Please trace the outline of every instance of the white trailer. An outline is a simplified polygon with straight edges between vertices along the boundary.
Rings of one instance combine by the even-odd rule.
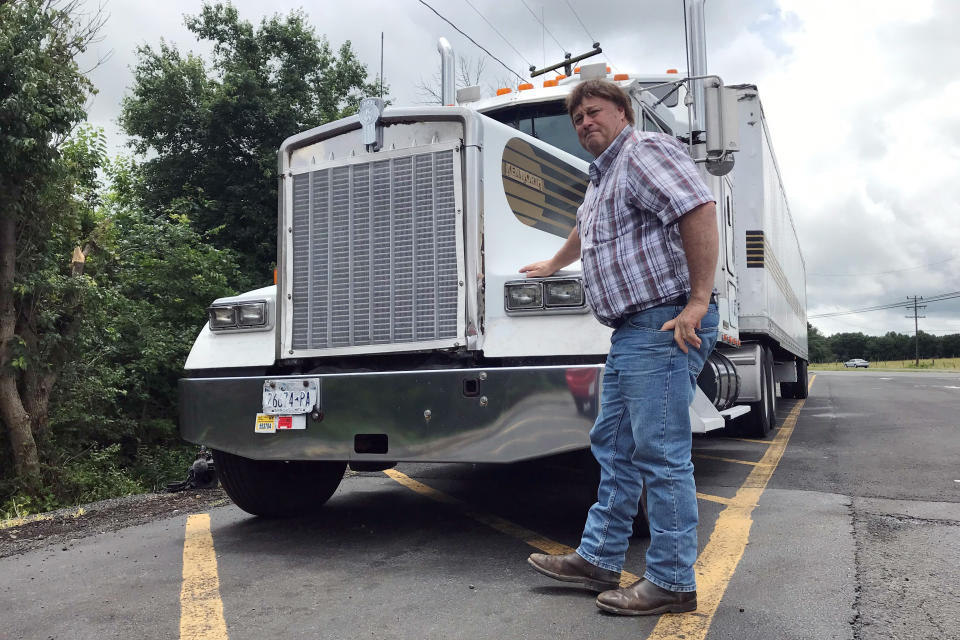
[[[473,87],[452,96],[452,64],[444,65],[445,103],[457,106],[398,108],[368,98],[357,115],[290,137],[279,150],[278,285],[215,301],[185,366],[188,375],[180,383],[180,427],[183,438],[212,448],[223,486],[240,507],[254,514],[277,514],[319,506],[333,493],[347,464],[356,469],[384,469],[398,462],[510,462],[585,448],[598,409],[601,373],[611,331],[594,320],[585,305],[579,264],[546,279],[524,279],[517,268],[553,254],[571,231],[587,182],[588,157],[580,147],[562,103],[575,84],[596,76],[618,82],[632,98],[639,128],[685,137],[717,198],[722,247],[715,282],[722,324],[720,342],[708,362],[690,415],[695,433],[720,428],[739,414],[753,434],[763,436],[774,426],[774,382],[789,396],[806,392],[806,323],[803,266],[756,92],[752,87],[728,87],[696,65],[691,75],[613,76],[604,64],[585,65],[539,87],[527,85],[484,100]],[[690,86],[693,136],[671,106],[681,86]],[[453,53],[442,43],[445,62]]]

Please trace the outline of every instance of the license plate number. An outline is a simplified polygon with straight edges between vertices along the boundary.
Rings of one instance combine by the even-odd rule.
[[[293,415],[310,413],[318,405],[319,397],[319,378],[298,378],[297,379],[265,380],[263,388],[263,401],[262,405],[263,413],[274,415]]]

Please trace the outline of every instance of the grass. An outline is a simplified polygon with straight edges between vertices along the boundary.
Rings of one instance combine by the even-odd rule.
[[[918,367],[915,360],[870,361],[869,369],[902,370],[910,371],[915,370],[960,371],[960,358],[949,358],[927,359],[920,358]],[[835,363],[810,363],[810,370],[855,370],[845,368],[842,362]]]

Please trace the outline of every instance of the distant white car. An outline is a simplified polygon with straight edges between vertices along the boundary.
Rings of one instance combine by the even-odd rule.
[[[869,361],[862,359],[856,358],[845,362],[844,366],[848,368],[861,368],[859,367],[868,368],[869,366]]]

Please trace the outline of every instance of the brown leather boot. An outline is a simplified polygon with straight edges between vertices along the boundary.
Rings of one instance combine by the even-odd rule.
[[[607,612],[624,615],[653,615],[665,613],[678,613],[694,611],[697,607],[696,592],[675,592],[664,589],[643,578],[629,587],[603,592],[597,598],[597,606]]]
[[[618,588],[620,579],[620,573],[595,566],[584,559],[578,553],[574,552],[565,555],[531,554],[528,559],[528,563],[539,573],[560,581],[577,583],[582,584],[595,591],[603,591]]]

